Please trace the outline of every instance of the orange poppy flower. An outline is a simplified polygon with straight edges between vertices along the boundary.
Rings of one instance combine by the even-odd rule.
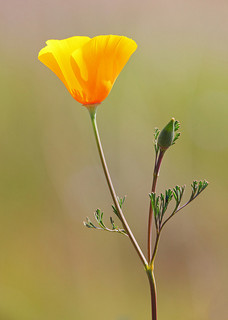
[[[42,49],[39,53],[38,59],[54,72],[66,86],[73,98],[84,105],[99,104],[107,97],[117,77],[137,47],[137,45],[133,40],[123,36],[109,35],[105,35],[92,38],[87,37],[77,36],[62,40],[49,40],[46,42],[47,46]]]

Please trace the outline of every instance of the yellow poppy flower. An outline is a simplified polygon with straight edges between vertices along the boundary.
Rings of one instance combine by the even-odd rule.
[[[137,45],[133,40],[123,36],[109,35],[104,35],[91,38],[87,37],[77,36],[62,40],[49,40],[46,42],[47,46],[42,49],[39,53],[38,59],[54,72],[66,86],[73,98],[84,105],[99,104],[107,97],[117,77],[132,54],[136,50]]]

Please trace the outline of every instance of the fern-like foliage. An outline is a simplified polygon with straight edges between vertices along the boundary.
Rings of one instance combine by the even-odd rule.
[[[98,226],[96,226],[87,216],[86,221],[83,222],[86,227],[92,229],[101,230],[105,231],[114,232],[122,234],[126,236],[128,236],[125,230],[121,228],[118,227],[115,223],[113,218],[111,216],[110,218],[111,228],[108,228],[105,224],[103,220],[104,215],[102,211],[99,209],[97,209],[94,214],[94,217]],[[118,198],[119,204],[121,208],[122,206],[126,197],[122,197],[124,198]],[[119,219],[119,215],[117,210],[113,204],[112,207],[113,211],[117,216]]]
[[[124,204],[126,197],[125,195],[123,198],[122,198],[117,197],[117,199],[119,203],[120,208],[122,208],[123,204]],[[119,219],[120,219],[120,218],[117,208],[113,205],[112,204],[112,209],[113,211]]]
[[[201,180],[203,181],[195,181],[191,184],[192,192],[190,198],[184,205],[180,206],[185,189],[185,186],[175,186],[172,190],[170,189],[166,190],[164,195],[162,193],[156,197],[156,193],[152,193],[148,196],[150,196],[151,204],[153,210],[155,222],[157,233],[160,233],[161,230],[168,221],[178,212],[186,206],[191,202],[208,186],[208,182],[205,180]],[[172,199],[176,200],[175,201],[175,206],[173,210],[169,216],[164,219],[165,214]]]
[[[190,199],[190,201],[194,200],[208,185],[208,182],[205,180],[201,181],[193,181],[192,186],[191,184],[192,189],[192,193]]]
[[[174,124],[174,137],[172,145],[174,145],[176,141],[177,141],[181,134],[179,131],[178,133],[178,131],[180,127],[180,122],[176,120]]]
[[[159,151],[158,141],[158,137],[160,133],[160,130],[157,128],[155,128],[154,137],[154,145],[156,157]]]
[[[157,231],[160,230],[162,221],[165,213],[171,200],[172,200],[173,194],[172,190],[170,189],[169,189],[165,191],[165,195],[161,193],[157,198],[155,193],[151,193],[150,196],[152,208],[154,213],[155,223]]]

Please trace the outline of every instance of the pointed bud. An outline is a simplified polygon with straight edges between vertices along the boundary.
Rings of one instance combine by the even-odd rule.
[[[167,149],[173,144],[174,137],[175,125],[175,120],[173,117],[170,122],[163,128],[158,137],[158,145],[160,148],[160,149],[165,151]]]

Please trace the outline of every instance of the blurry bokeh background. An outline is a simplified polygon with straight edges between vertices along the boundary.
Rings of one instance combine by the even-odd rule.
[[[108,320],[146,320],[150,318],[149,287],[141,263],[128,240],[119,235],[85,229],[82,223],[86,216],[92,217],[96,208],[103,208],[107,221],[111,213],[111,200],[100,165],[88,113],[72,98],[58,78],[37,60],[37,55],[47,39],[60,39],[75,35],[119,34],[129,36],[137,42],[138,48],[118,78],[111,93],[99,109],[98,122],[105,152],[118,195],[127,195],[125,206],[126,217],[144,251],[145,247],[149,200],[154,153],[152,142],[154,127],[163,127],[173,116],[181,122],[181,139],[165,156],[158,184],[158,192],[179,184],[190,185],[193,179],[206,178],[210,183],[207,191],[168,224],[161,240],[156,263],[159,320],[213,320],[227,320],[227,203],[227,173],[228,151],[227,127],[228,111],[228,3],[224,0],[191,1],[101,0],[19,0],[1,1],[0,20],[1,49],[0,54],[0,306],[0,320]]]

